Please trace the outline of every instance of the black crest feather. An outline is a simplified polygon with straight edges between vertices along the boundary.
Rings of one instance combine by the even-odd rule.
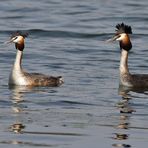
[[[123,23],[119,24],[117,24],[116,27],[116,33],[119,34],[123,33],[132,34],[132,30],[131,26],[126,25]]]
[[[16,32],[12,34],[11,38],[12,38],[16,36],[23,36],[24,38],[28,37],[28,33],[27,32],[17,31]]]

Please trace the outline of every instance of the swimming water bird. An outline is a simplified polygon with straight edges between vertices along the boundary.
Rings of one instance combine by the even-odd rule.
[[[128,63],[128,54],[131,49],[132,49],[132,45],[129,34],[132,34],[132,30],[131,26],[126,25],[123,23],[116,25],[116,32],[113,38],[107,41],[115,41],[115,40],[119,41],[119,43],[121,51],[120,68],[119,66],[120,78],[120,85],[132,88],[148,88],[148,74],[132,74],[129,72]]]
[[[25,39],[27,36],[27,34],[23,34],[20,32],[16,32],[7,43],[15,43],[16,51],[17,49],[16,56],[12,70],[9,77],[9,84],[10,86],[14,85],[27,86],[50,86],[52,87],[56,86],[60,86],[64,82],[62,77],[60,76],[54,77],[56,76],[50,76],[38,73],[29,73],[23,70],[21,63],[22,63],[23,52],[25,45]]]

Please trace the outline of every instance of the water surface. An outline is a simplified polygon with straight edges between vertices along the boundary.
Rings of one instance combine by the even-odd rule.
[[[145,148],[148,144],[148,102],[147,91],[141,92],[137,92],[126,90],[119,88],[118,73],[120,54],[118,43],[108,44],[105,41],[113,35],[115,29],[114,26],[118,23],[124,22],[132,26],[133,30],[132,40],[133,44],[133,48],[129,56],[129,66],[132,73],[148,73],[147,54],[148,27],[147,26],[148,21],[147,17],[148,13],[148,0],[137,1],[133,0],[124,1],[108,0],[85,0],[81,1],[63,0],[44,0],[40,1],[30,0],[23,1],[15,0],[0,1],[0,17],[1,21],[0,26],[0,68],[1,72],[0,77],[0,117],[1,121],[0,128],[0,146],[3,147],[42,147],[71,148],[79,147],[84,148],[97,148],[124,147]],[[27,71],[34,72],[40,72],[52,75],[62,75],[66,82],[60,87],[49,88],[45,87],[34,88],[20,87],[9,88],[7,84],[9,75],[15,56],[16,51],[13,45],[4,45],[3,42],[9,39],[12,33],[18,30],[28,32],[29,36],[26,40],[26,47],[24,51],[23,66]]]

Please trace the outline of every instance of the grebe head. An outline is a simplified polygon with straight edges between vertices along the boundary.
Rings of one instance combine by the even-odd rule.
[[[25,44],[25,37],[29,36],[27,35],[29,34],[23,34],[20,32],[16,32],[16,33],[12,35],[9,41],[5,43],[15,43],[16,50],[17,49],[21,51],[23,51],[24,47],[25,47],[24,42]]]
[[[131,26],[126,25],[123,23],[119,24],[117,24],[116,27],[116,31],[115,35],[111,40],[111,41],[115,41],[115,40],[119,41],[120,46],[120,50],[121,49],[128,51],[132,48],[132,44],[130,40],[129,34],[132,34],[132,30]]]

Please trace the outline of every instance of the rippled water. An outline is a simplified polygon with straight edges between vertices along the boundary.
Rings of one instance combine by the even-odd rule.
[[[122,88],[118,88],[118,70],[120,57],[120,53],[118,43],[112,44],[106,44],[105,40],[111,37],[115,30],[114,26],[118,23],[124,22],[132,26],[133,30],[132,40],[133,44],[133,49],[129,57],[129,64],[130,68],[133,73],[148,73],[148,65],[147,60],[148,50],[148,46],[147,42],[148,38],[148,0],[143,0],[139,1],[133,0],[124,1],[110,0],[74,0],[41,0],[43,1],[27,0],[23,1],[17,0],[4,0],[0,2],[0,17],[1,21],[0,26],[0,71],[1,69],[0,79],[0,147],[36,147],[77,148],[95,148],[126,147],[143,148],[147,147],[148,143],[148,91],[140,92],[125,90]],[[4,45],[3,42],[9,39],[10,35],[17,30],[21,30],[29,33],[29,37],[26,40],[26,47],[24,51],[23,66],[27,71],[34,72],[40,72],[52,75],[62,75],[66,81],[61,87],[49,88],[45,87],[37,88],[29,88],[21,87],[9,88],[7,84],[9,75],[15,56],[15,50],[14,45]]]

